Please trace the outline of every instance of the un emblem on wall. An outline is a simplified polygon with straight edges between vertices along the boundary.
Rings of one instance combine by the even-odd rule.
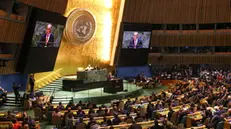
[[[85,43],[91,40],[91,39],[94,35],[96,30],[96,21],[93,15],[88,11],[84,9],[77,9],[70,13],[70,14],[68,17],[66,24],[65,33],[66,38],[72,43],[75,44],[81,43]]]

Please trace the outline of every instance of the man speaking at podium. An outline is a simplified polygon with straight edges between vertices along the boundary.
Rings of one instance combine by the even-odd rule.
[[[132,48],[136,49],[143,48],[143,44],[141,39],[140,38],[139,36],[138,38],[139,34],[138,32],[134,32],[133,36],[130,41],[129,44],[128,48]]]
[[[51,32],[52,28],[52,25],[50,24],[48,24],[46,28],[45,34],[42,35],[39,43],[39,47],[53,47],[54,45],[54,36]]]

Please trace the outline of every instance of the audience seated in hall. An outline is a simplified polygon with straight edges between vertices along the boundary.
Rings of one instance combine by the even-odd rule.
[[[25,94],[23,97],[23,101],[30,101],[35,114],[35,118],[39,120],[45,120],[49,121],[54,125],[58,127],[87,129],[90,128],[120,128],[126,127],[132,129],[138,129],[144,127],[152,129],[172,129],[180,127],[189,128],[194,126],[204,128],[204,127],[217,129],[224,128],[224,123],[230,120],[231,114],[231,85],[229,85],[229,72],[225,72],[222,70],[201,70],[198,78],[187,78],[177,82],[170,86],[168,90],[157,93],[153,93],[148,96],[143,96],[135,98],[130,98],[111,101],[111,106],[97,106],[93,102],[89,101],[86,102],[80,101],[76,104],[72,99],[66,106],[60,102],[57,106],[49,103],[48,97],[44,96],[38,96],[40,97]],[[10,111],[4,115],[4,119],[11,121],[14,128],[18,128],[20,126],[26,128],[34,128],[37,122],[34,120],[24,112],[18,114]]]

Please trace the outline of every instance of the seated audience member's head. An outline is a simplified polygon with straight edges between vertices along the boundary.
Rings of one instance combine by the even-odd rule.
[[[111,125],[109,129],[114,129],[113,125],[112,127]]]
[[[83,109],[81,108],[83,107],[79,106],[76,108],[80,111]]]
[[[156,118],[154,121],[155,126],[156,125],[158,125],[158,120]]]
[[[59,102],[60,107],[62,104],[62,102]]]
[[[59,111],[59,109],[56,108],[55,111],[57,114]]]
[[[116,115],[115,113],[114,118],[119,118],[117,114]]]
[[[71,108],[69,106],[68,108],[68,112],[71,112]]]
[[[12,123],[15,124],[17,122],[15,118],[13,121],[12,119]]]
[[[103,118],[103,121],[107,121],[107,119],[105,115]]]
[[[228,114],[231,115],[231,109],[228,109]]]
[[[90,121],[94,121],[94,119],[91,115],[89,119]]]
[[[81,116],[79,119],[80,124],[81,123],[83,123],[83,118]]]
[[[73,116],[72,114],[68,114],[68,118],[70,119],[74,117]]]

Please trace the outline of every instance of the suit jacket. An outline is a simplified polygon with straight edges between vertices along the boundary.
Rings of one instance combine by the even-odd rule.
[[[142,129],[141,125],[137,124],[133,124],[128,128],[131,129]]]
[[[163,129],[163,126],[155,125],[150,128],[152,129]]]
[[[46,34],[43,34],[40,39],[40,42],[38,43],[38,47],[44,47],[45,46],[46,38]],[[51,32],[49,39],[48,44],[47,42],[47,47],[53,47],[54,45],[54,36]],[[42,43],[41,44],[41,42],[42,42]]]
[[[138,38],[137,40],[138,40],[135,48],[143,48],[143,44],[142,40]],[[135,44],[135,42],[133,38],[130,39],[132,40],[130,40],[128,48],[134,48]]]
[[[30,85],[33,86],[34,86],[35,81],[34,78],[30,77],[29,80]]]

